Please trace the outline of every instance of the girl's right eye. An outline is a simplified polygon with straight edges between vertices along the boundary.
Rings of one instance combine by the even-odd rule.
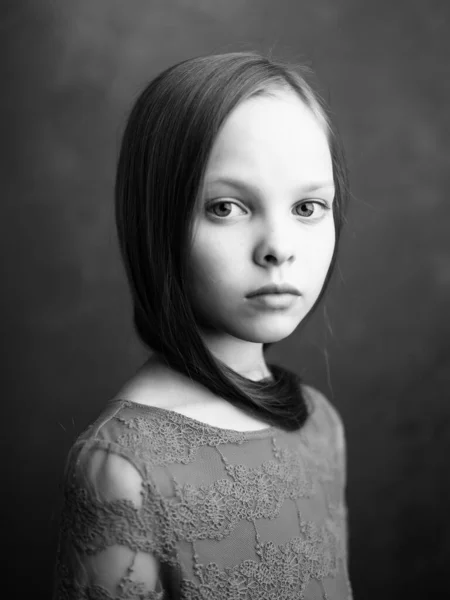
[[[227,201],[221,200],[216,202],[210,203],[206,208],[206,212],[212,213],[214,217],[221,218],[227,217],[231,214],[227,211],[231,210],[227,207],[234,206],[238,208],[245,213],[237,203],[232,201]],[[216,208],[221,209],[216,212]],[[225,215],[223,211],[225,206]]]

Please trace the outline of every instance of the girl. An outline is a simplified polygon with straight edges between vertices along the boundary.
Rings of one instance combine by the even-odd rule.
[[[341,419],[326,398],[313,388],[303,385],[296,374],[265,361],[265,349],[290,335],[322,297],[334,265],[347,187],[345,164],[324,108],[299,70],[254,53],[233,53],[189,59],[164,71],[147,86],[133,107],[123,138],[116,179],[116,220],[120,246],[132,295],[136,332],[153,354],[74,443],[67,458],[54,599],[128,599],[289,600],[325,598],[336,600],[352,598],[347,571],[344,434]]]

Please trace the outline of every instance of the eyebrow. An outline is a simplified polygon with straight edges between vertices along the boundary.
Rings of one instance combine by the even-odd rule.
[[[243,189],[252,192],[261,192],[259,186],[251,184],[237,178],[226,176],[222,176],[206,181],[206,187],[218,184],[223,184],[228,185],[237,189]],[[335,186],[333,181],[327,180],[325,181],[312,181],[305,185],[300,187],[299,191],[303,193],[309,193],[328,188],[334,188]]]

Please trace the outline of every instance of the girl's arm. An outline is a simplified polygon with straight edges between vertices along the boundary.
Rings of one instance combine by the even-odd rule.
[[[103,600],[163,600],[164,592],[158,575],[159,563],[152,551],[153,541],[148,506],[142,509],[144,495],[141,474],[127,459],[106,449],[91,447],[88,452],[81,453],[70,473],[66,473],[64,505],[61,518],[53,600],[78,600],[92,598]]]

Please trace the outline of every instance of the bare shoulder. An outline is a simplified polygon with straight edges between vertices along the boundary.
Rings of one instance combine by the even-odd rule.
[[[88,448],[81,458],[77,463],[78,472],[89,482],[89,487],[96,491],[97,498],[108,502],[125,499],[132,501],[136,506],[140,506],[142,502],[141,490],[142,486],[142,476],[134,465],[128,460],[116,453],[92,446]]]
[[[173,410],[194,396],[194,387],[188,379],[161,364],[157,359],[150,359],[142,365],[134,375],[127,380],[114,397],[113,399],[120,399],[155,407]]]

